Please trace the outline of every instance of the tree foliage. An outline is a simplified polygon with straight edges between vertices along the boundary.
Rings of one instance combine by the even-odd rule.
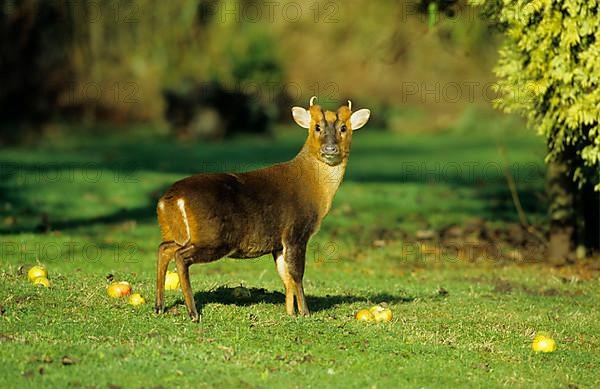
[[[471,4],[484,5],[487,13],[496,21],[505,32],[505,38],[499,52],[499,60],[494,72],[499,77],[497,88],[500,96],[495,104],[507,113],[516,112],[525,116],[529,124],[546,138],[548,147],[547,161],[563,160],[567,149],[576,155],[571,162],[571,177],[580,184],[594,183],[596,190],[600,190],[600,181],[597,174],[600,169],[600,2],[596,0],[470,0]]]

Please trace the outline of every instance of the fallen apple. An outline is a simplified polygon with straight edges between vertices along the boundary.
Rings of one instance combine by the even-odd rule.
[[[365,309],[361,309],[363,310],[360,310],[356,313],[355,318],[360,321],[362,321],[371,322],[375,320],[375,318],[373,314],[370,310]]]
[[[179,277],[177,273],[175,272],[167,271],[165,278],[165,289],[168,290],[174,290],[179,289],[180,285]]]
[[[48,287],[50,286],[50,284],[49,280],[45,277],[38,277],[33,280],[33,284],[37,286],[41,286]]]
[[[532,343],[532,348],[534,352],[539,352],[548,353],[556,351],[556,343],[551,337],[544,335],[536,335]]]
[[[393,316],[392,311],[388,308],[380,305],[376,305],[376,306],[371,307],[369,311],[371,312],[376,322],[388,322],[392,320]]]
[[[134,293],[136,294],[132,294],[129,298],[129,304],[136,306],[140,305],[145,304],[145,299],[138,293]]]
[[[132,291],[131,285],[127,282],[125,281],[121,281],[123,282],[119,282],[113,283],[107,287],[107,293],[110,297],[117,298],[130,295]]]
[[[32,267],[31,267],[28,272],[28,277],[33,283],[35,279],[42,277],[47,278],[48,274],[46,268],[42,266],[37,265]]]

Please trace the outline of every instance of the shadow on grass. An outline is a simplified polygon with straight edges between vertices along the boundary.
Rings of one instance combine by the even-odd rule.
[[[5,235],[11,235],[25,233],[43,233],[51,231],[59,231],[91,226],[98,224],[108,225],[121,223],[127,221],[135,221],[141,223],[151,221],[156,219],[156,209],[154,203],[147,206],[125,209],[121,209],[115,212],[108,214],[90,218],[84,218],[61,220],[55,221],[51,219],[43,220],[33,227],[12,227],[9,229],[0,229],[0,236]]]
[[[64,160],[57,157],[51,150],[39,151],[46,158],[41,164],[13,158],[0,158],[0,204],[10,204],[7,222],[0,226],[0,235],[68,230],[97,225],[114,224],[130,220],[141,222],[154,221],[156,199],[152,198],[145,206],[120,210],[97,217],[65,217],[58,209],[49,211],[47,215],[39,211],[32,194],[42,190],[65,191],[64,207],[73,202],[81,204],[83,200],[69,198],[70,187],[42,180],[40,188],[34,185],[23,186],[19,183],[79,170],[87,171],[91,166],[92,171],[107,171],[118,177],[134,177],[140,171],[174,174],[181,178],[197,172],[230,171],[245,171],[289,159],[296,154],[302,143],[301,138],[272,141],[252,140],[247,142],[241,139],[217,144],[194,143],[182,144],[158,138],[151,138],[141,142],[113,142],[109,140],[95,143],[70,152]],[[466,140],[463,136],[446,136],[429,140],[394,138],[380,135],[357,143],[346,180],[361,183],[390,183],[423,185],[424,191],[431,185],[445,186],[452,190],[472,188],[477,199],[484,203],[479,216],[492,220],[515,221],[517,216],[510,192],[501,173],[495,141],[488,137],[475,137]],[[516,163],[513,174],[517,182],[521,202],[526,211],[538,215],[545,215],[545,205],[539,196],[543,189],[543,164],[536,165]],[[529,143],[514,143],[520,156],[530,147]],[[465,174],[445,174],[447,167],[453,173],[452,166]],[[479,166],[472,175],[465,166]],[[487,165],[494,167],[489,177],[485,174]],[[161,186],[153,190],[161,194],[165,188]],[[177,156],[170,158],[156,158],[157,155]],[[81,164],[72,161],[81,158]]]
[[[210,291],[200,291],[195,293],[196,307],[200,313],[203,306],[211,303],[242,306],[249,306],[257,304],[275,304],[285,307],[285,295],[277,291],[271,291],[261,288],[240,288],[220,287]],[[414,301],[417,297],[405,295],[394,295],[386,293],[379,293],[377,294],[367,294],[363,296],[349,295],[343,295],[307,296],[307,302],[311,312],[317,312],[329,309],[342,304],[349,304],[357,302],[361,302],[374,304],[383,303],[393,304],[408,303]],[[168,309],[184,303],[183,299],[177,299]]]

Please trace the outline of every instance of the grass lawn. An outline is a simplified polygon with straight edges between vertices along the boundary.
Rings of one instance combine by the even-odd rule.
[[[200,325],[189,322],[180,291],[166,292],[168,313],[158,317],[153,312],[155,257],[160,238],[154,211],[157,196],[173,181],[198,171],[245,170],[291,158],[303,142],[302,129],[283,131],[273,139],[241,138],[218,144],[179,143],[156,136],[135,137],[130,133],[50,140],[37,147],[2,149],[0,164],[0,387],[42,386],[51,387],[227,387],[231,386],[320,387],[426,387],[449,386],[480,387],[600,387],[600,300],[599,266],[592,261],[556,267],[545,264],[540,250],[512,238],[518,218],[502,172],[508,163],[530,221],[544,230],[543,142],[512,121],[493,118],[432,135],[394,134],[366,128],[355,135],[348,171],[329,216],[309,246],[305,287],[312,316],[296,319],[285,315],[283,289],[270,256],[254,260],[225,260],[191,268],[193,286],[203,317]],[[135,309],[124,300],[109,299],[105,290],[109,278],[129,281],[148,303]],[[354,312],[380,302],[388,303],[395,315],[391,323],[357,323]],[[51,288],[34,288],[18,268],[38,261],[49,268]],[[538,330],[551,333],[559,345],[552,354],[533,354],[530,341]],[[251,290],[248,299],[232,297],[232,289],[240,284]],[[472,247],[453,256],[450,237],[460,248]],[[507,150],[506,161],[498,149],[503,145]],[[498,251],[481,250],[483,242]]]

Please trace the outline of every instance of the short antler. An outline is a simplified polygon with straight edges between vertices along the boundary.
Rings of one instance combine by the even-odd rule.
[[[312,106],[314,105],[314,102],[317,98],[317,96],[312,96],[309,102],[309,105]]]
[[[351,112],[352,110],[352,103],[349,99],[348,102],[348,106],[350,110]]]

